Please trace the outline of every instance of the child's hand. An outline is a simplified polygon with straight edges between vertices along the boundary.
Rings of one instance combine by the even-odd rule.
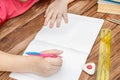
[[[60,68],[62,64],[62,60],[59,56],[59,55],[63,52],[62,51],[54,49],[52,50],[43,51],[43,53],[47,53],[51,54],[50,53],[58,55],[58,56],[58,57],[54,58],[50,58],[50,57],[43,58],[39,56],[26,56],[14,55],[8,54],[4,52],[0,51],[0,58],[2,62],[0,64],[0,71],[4,71],[15,72],[29,72],[37,74],[43,76],[49,76],[57,72]]]
[[[60,68],[62,64],[62,60],[59,56],[61,53],[63,52],[55,49],[54,49],[52,50],[43,51],[42,53],[50,53],[58,55],[58,56],[57,58],[49,58],[51,57],[45,58],[40,58],[38,57],[36,58],[34,64],[35,62],[33,69],[30,70],[34,70],[32,72],[42,76],[49,76],[57,72],[58,72],[58,71]]]
[[[68,3],[66,0],[56,0],[51,4],[49,5],[46,11],[45,16],[45,20],[44,25],[46,26],[50,20],[50,24],[49,27],[52,28],[56,20],[56,26],[59,27],[61,23],[62,18],[62,16],[66,24],[67,23],[68,23],[67,11],[67,7]]]

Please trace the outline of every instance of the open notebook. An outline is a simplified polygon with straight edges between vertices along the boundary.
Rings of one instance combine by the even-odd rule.
[[[85,63],[88,56],[96,38],[101,28],[104,21],[105,20],[100,19],[83,16],[71,14],[68,14],[69,19],[69,23],[67,24],[63,23],[65,22],[63,20],[60,28],[53,27],[55,28],[50,29],[48,26],[43,27],[42,30],[39,31],[35,38],[29,45],[25,51],[37,51],[39,52],[44,50],[53,49],[63,50],[65,52],[60,56],[64,56],[62,57],[63,61],[63,64],[60,70],[60,71],[53,75],[49,77],[42,77],[34,74],[28,73],[12,73],[11,72],[10,77],[20,80],[78,80],[79,77],[82,71],[82,67]],[[24,54],[25,56],[25,53]]]

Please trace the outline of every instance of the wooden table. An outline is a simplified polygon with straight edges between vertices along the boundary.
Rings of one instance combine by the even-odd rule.
[[[0,28],[0,50],[7,52],[11,54],[13,54],[17,55],[22,54],[22,53],[25,49],[29,43],[34,37],[36,34],[41,28],[43,24],[44,20],[44,13],[49,3],[50,3],[49,0],[42,0],[36,4],[24,14],[15,18],[12,19],[8,21],[3,25]],[[110,80],[120,80],[120,25],[115,24],[105,20],[104,24],[102,28],[108,28],[112,30],[112,43],[111,58],[110,75]],[[80,15],[89,16],[91,17],[102,18],[104,19],[105,16],[109,15],[115,18],[115,17],[120,19],[120,16],[107,14],[102,13],[98,13],[97,10],[97,0],[86,0],[80,1],[82,0],[77,0],[75,1],[69,5],[69,12],[72,13]],[[96,40],[89,56],[87,60],[87,62],[94,62],[97,66],[98,59],[99,47],[99,43],[100,39],[99,38],[99,34]],[[79,80],[95,80],[96,76],[96,75],[97,70],[94,75],[90,76],[84,72],[82,72],[82,73]],[[9,72],[0,72],[0,80],[14,80],[10,78],[9,77]]]

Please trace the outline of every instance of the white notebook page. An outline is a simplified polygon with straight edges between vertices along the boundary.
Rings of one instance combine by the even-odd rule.
[[[87,53],[81,52],[80,52],[66,48],[54,45],[44,42],[38,41],[39,40],[35,40],[28,46],[31,46],[27,48],[26,51],[39,51],[39,52],[44,50],[55,49],[63,50],[65,52],[60,56],[62,56],[63,62],[61,69],[59,72],[47,78],[39,76],[32,74],[22,73],[20,74],[15,73],[11,74],[12,77],[17,79],[20,80],[57,80],[55,79],[60,80],[77,80],[82,70],[81,71],[82,66],[85,62],[88,55]],[[17,76],[19,75],[19,77],[16,77],[17,74]],[[39,47],[36,47],[37,46]],[[21,76],[23,77],[20,77]]]
[[[89,53],[96,38],[101,28],[104,21],[101,19],[94,18],[88,17],[77,15],[72,14],[68,14],[69,19],[69,23],[67,24],[63,23],[65,22],[63,20],[60,28],[53,27],[55,28],[51,29],[48,27],[43,27],[41,31],[37,34],[36,39],[39,40],[44,41],[55,44],[60,45],[65,47],[74,49],[85,52]]]
[[[44,77],[39,76],[34,74],[26,73],[13,73],[9,76],[19,80],[78,80],[78,79],[80,75],[82,70],[82,66],[84,65],[92,47],[97,36],[101,28],[104,21],[101,19],[94,18],[82,16],[71,14],[68,15],[69,19],[69,23],[68,24],[64,24],[63,20],[60,28],[53,27],[55,28],[51,29],[47,26],[48,27],[43,27],[41,31],[39,31],[37,35],[33,41],[30,44],[25,51],[37,51],[39,52],[48,49],[59,49],[64,51],[63,55],[62,53],[63,59],[63,64],[60,71],[57,73],[51,76],[46,78]]]

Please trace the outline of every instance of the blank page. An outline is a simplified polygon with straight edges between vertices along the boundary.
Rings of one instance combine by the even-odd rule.
[[[62,55],[63,57],[63,64],[60,70],[60,71],[55,74],[51,76],[46,78],[44,77],[39,76],[34,74],[26,73],[13,73],[9,76],[19,80],[78,80],[79,77],[81,73],[82,69],[82,65],[84,65],[92,47],[95,40],[101,28],[104,21],[101,19],[94,18],[82,16],[72,14],[68,14],[69,19],[69,23],[67,24],[66,24],[62,21],[61,27],[59,28],[53,27],[55,28],[51,29],[47,26],[45,26],[40,30],[35,38],[30,44],[25,51],[35,51],[40,52],[44,50],[51,49],[59,49],[64,51]]]
[[[88,53],[80,52],[70,49],[62,47],[55,45],[54,45],[44,42],[36,40],[35,40],[33,41],[32,42],[26,50],[27,51],[36,51],[40,52],[44,50],[55,49],[62,50],[64,51],[62,55],[61,54],[63,61],[63,63],[61,69],[55,74],[51,76],[46,78],[47,77],[42,77],[34,74],[26,73],[13,73],[9,76],[19,80],[77,80],[79,77],[82,70],[82,67],[85,63],[86,59],[88,55]]]
[[[54,25],[54,28],[50,29],[48,26],[44,26],[41,31],[39,31],[38,35],[37,33],[36,39],[39,40],[54,44],[62,46],[69,48],[75,49],[81,51],[88,53],[89,53],[96,38],[103,24],[104,20],[95,18],[88,17],[77,15],[72,14],[68,14],[69,22],[68,24],[65,24],[63,20],[60,28],[56,28]]]

